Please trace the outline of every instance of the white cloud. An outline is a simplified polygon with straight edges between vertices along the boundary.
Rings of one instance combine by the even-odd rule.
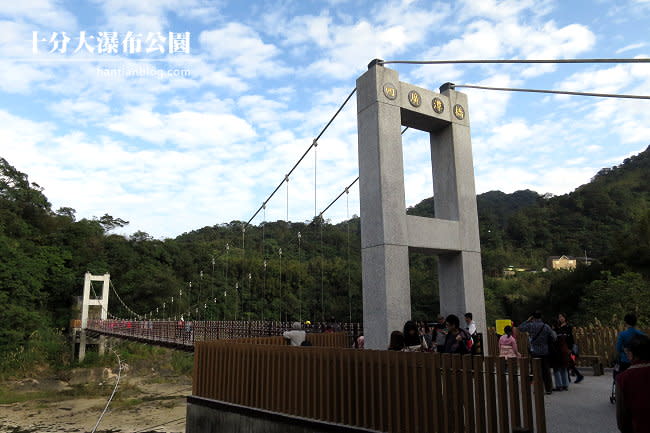
[[[647,44],[643,42],[639,43],[636,43],[627,45],[621,48],[616,51],[616,54],[620,54],[624,52],[635,50],[647,46]]]
[[[108,129],[128,136],[142,139],[146,141],[160,145],[169,144],[184,149],[213,146],[222,153],[231,152],[233,145],[244,139],[251,139],[255,133],[248,122],[232,114],[224,113],[205,113],[193,111],[180,111],[164,114],[155,111],[149,106],[143,105],[128,107],[123,114],[115,116],[107,120],[104,125]]]
[[[0,2],[0,17],[4,17],[13,20],[25,20],[49,28],[57,28],[70,31],[76,29],[76,20],[74,16],[66,10],[62,1],[56,0],[24,0],[20,1],[6,1]],[[39,30],[35,28],[32,30]]]
[[[368,62],[374,58],[388,58],[403,52],[424,42],[426,37],[438,24],[444,20],[448,12],[448,8],[439,4],[435,12],[429,5],[421,7],[410,1],[389,1],[377,8],[377,12],[373,15],[348,22],[344,20],[336,21],[327,13],[289,17],[273,12],[267,15],[264,20],[267,30],[272,34],[279,34],[283,39],[285,44],[291,47],[300,47],[305,50],[307,44],[315,44],[318,60],[314,61],[302,72],[306,75],[313,76],[329,75],[347,79],[360,73]]]
[[[209,2],[205,0],[186,0],[182,2],[175,0],[140,1],[122,0],[93,0],[103,10],[106,21],[105,25],[116,31],[132,31],[145,33],[152,32],[164,32],[169,31],[182,32],[190,29],[170,28],[169,14],[173,13],[185,18],[198,20],[204,22],[211,22],[221,17],[220,12],[220,2]]]
[[[274,76],[286,74],[290,70],[283,65],[275,58],[280,54],[280,50],[272,44],[264,42],[256,31],[249,27],[239,23],[229,23],[225,27],[201,32],[199,39],[202,47],[208,53],[211,61],[229,64],[241,77],[248,78],[259,76]]]
[[[80,97],[76,99],[65,99],[51,104],[50,109],[55,116],[66,119],[72,123],[87,124],[89,120],[99,121],[107,116],[110,112],[110,108],[107,104],[94,100]]]

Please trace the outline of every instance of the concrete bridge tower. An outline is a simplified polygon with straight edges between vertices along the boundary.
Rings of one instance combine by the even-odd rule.
[[[379,60],[374,60],[369,66],[369,70],[357,80],[358,144],[360,187],[363,301],[363,319],[366,348],[386,349],[391,331],[402,329],[405,322],[411,318],[408,248],[428,249],[437,254],[441,313],[461,316],[466,312],[472,312],[480,332],[486,332],[486,321],[477,210],[467,95],[455,91],[448,85],[443,85],[438,93],[401,82],[396,71],[384,67]],[[430,136],[431,163],[435,204],[435,219],[406,215],[403,156],[401,134],[401,126],[428,132]]]

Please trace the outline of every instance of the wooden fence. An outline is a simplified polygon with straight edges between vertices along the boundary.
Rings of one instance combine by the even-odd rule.
[[[418,433],[423,432],[449,433],[474,432],[503,433],[522,427],[540,433],[545,433],[544,391],[539,360],[533,360],[532,371],[529,358],[507,361],[492,357],[427,353],[414,353],[314,347],[289,347],[261,341],[257,344],[215,341],[196,343],[193,392],[195,396],[301,417],[386,432]]]
[[[348,335],[344,332],[339,332],[337,333],[310,333],[306,334],[306,340],[313,346],[319,347],[340,348],[349,348]],[[235,343],[254,344],[288,346],[287,340],[281,336],[275,336],[273,337],[259,337],[235,339],[230,341]]]
[[[600,327],[591,326],[587,327],[573,327],[574,342],[578,345],[579,355],[576,361],[578,366],[593,367],[595,372],[599,371],[602,375],[602,367],[612,367],[617,360],[618,356],[616,349],[617,335],[623,330],[611,327]],[[489,328],[487,333],[488,339],[489,356],[498,356],[499,351],[498,346],[498,336],[494,328]],[[528,352],[528,334],[524,332],[518,332],[515,328],[515,335],[520,353],[525,356]],[[650,330],[646,330],[642,332],[648,334]]]

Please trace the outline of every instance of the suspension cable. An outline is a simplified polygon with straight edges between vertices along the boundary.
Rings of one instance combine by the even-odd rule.
[[[119,295],[116,290],[114,285],[110,279],[109,282],[113,292],[116,296],[117,298],[120,302],[127,310],[129,312],[138,318],[142,318],[142,315],[138,314],[127,305],[126,304]]]
[[[511,92],[524,92],[535,93],[554,94],[565,95],[584,96],[626,99],[640,99],[649,100],[650,96],[642,95],[618,94],[603,93],[583,92],[539,89],[495,87],[472,85],[458,85],[452,84],[450,88],[469,88],[485,90],[510,91]]]
[[[346,105],[356,91],[356,88],[354,88],[320,132],[305,151],[299,159],[289,171],[286,176],[290,176],[293,172],[304,159],[311,149],[317,146],[319,140]],[[249,225],[252,220],[257,216],[262,209],[277,192],[285,181],[284,178],[276,187],[273,191],[244,225]]]
[[[381,65],[386,64],[419,64],[423,65],[440,64],[575,64],[598,63],[602,64],[607,63],[650,63],[650,58],[593,58],[589,59],[484,59],[462,60],[461,59],[453,60],[390,60],[386,61],[378,59],[376,63]]]
[[[333,205],[358,181],[359,181],[359,176],[357,176],[352,182],[339,193],[337,197],[332,200],[319,214],[316,214],[317,216],[322,218],[323,214],[327,212],[331,207]],[[401,135],[403,135],[409,128],[408,126],[401,131]]]
[[[331,201],[325,209],[318,214],[319,217],[322,218],[323,214],[328,211],[331,207],[333,205],[354,185],[358,180],[359,182],[359,176],[357,176],[344,190],[340,192],[336,198]]]

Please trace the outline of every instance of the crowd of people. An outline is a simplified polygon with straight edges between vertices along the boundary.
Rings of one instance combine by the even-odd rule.
[[[565,313],[559,313],[551,325],[544,321],[541,312],[535,312],[517,327],[506,326],[498,340],[499,356],[506,359],[522,357],[517,344],[516,332],[520,331],[528,333],[529,356],[541,360],[544,387],[547,394],[557,391],[568,391],[571,377],[575,376],[575,384],[579,383],[585,378],[577,368],[575,362],[580,353],[573,335],[573,328]],[[647,394],[650,387],[650,338],[636,328],[637,318],[634,314],[627,314],[624,319],[627,328],[617,336],[616,350],[618,355],[617,364],[614,370],[616,411],[618,427],[622,433],[650,433],[650,399]],[[459,354],[481,354],[481,339],[471,313],[465,313],[463,324],[457,315],[438,316],[435,322],[423,322],[407,321],[402,329],[391,332],[388,350],[410,352],[420,351]],[[293,329],[282,334],[292,346],[309,345],[301,323],[295,321]],[[320,332],[336,332],[342,330],[333,318]],[[354,348],[364,349],[364,336],[355,339]]]
[[[475,354],[480,352],[480,340],[472,313],[466,313],[462,326],[458,316],[451,314],[446,317],[438,316],[435,322],[423,322],[407,321],[402,331],[396,330],[391,333],[388,350],[412,352],[417,351],[465,354]]]
[[[576,367],[575,362],[578,356],[578,348],[573,336],[573,329],[564,313],[558,314],[557,319],[552,325],[543,321],[541,313],[536,312],[517,328],[507,325],[498,340],[499,356],[506,359],[523,357],[518,347],[515,333],[519,330],[529,334],[529,353],[524,355],[541,359],[545,390],[547,394],[557,391],[567,391],[573,375],[575,378],[574,383],[580,383],[585,377]],[[388,350],[397,351],[420,351],[459,354],[482,354],[482,341],[471,313],[467,312],[462,323],[459,317],[452,314],[446,317],[439,316],[434,323],[407,321],[402,329],[391,332]]]
[[[568,391],[571,375],[575,375],[575,383],[579,383],[585,378],[576,367],[575,362],[579,354],[579,349],[573,337],[573,328],[570,324],[566,314],[559,313],[556,320],[550,325],[543,320],[541,314],[538,310],[525,321],[518,326],[518,331],[527,332],[529,337],[529,346],[530,356],[541,360],[543,379],[546,393],[550,394],[554,391]],[[501,349],[501,341],[505,338],[501,336],[500,343]],[[554,372],[551,378],[551,368]],[[555,381],[555,387],[552,386]]]

